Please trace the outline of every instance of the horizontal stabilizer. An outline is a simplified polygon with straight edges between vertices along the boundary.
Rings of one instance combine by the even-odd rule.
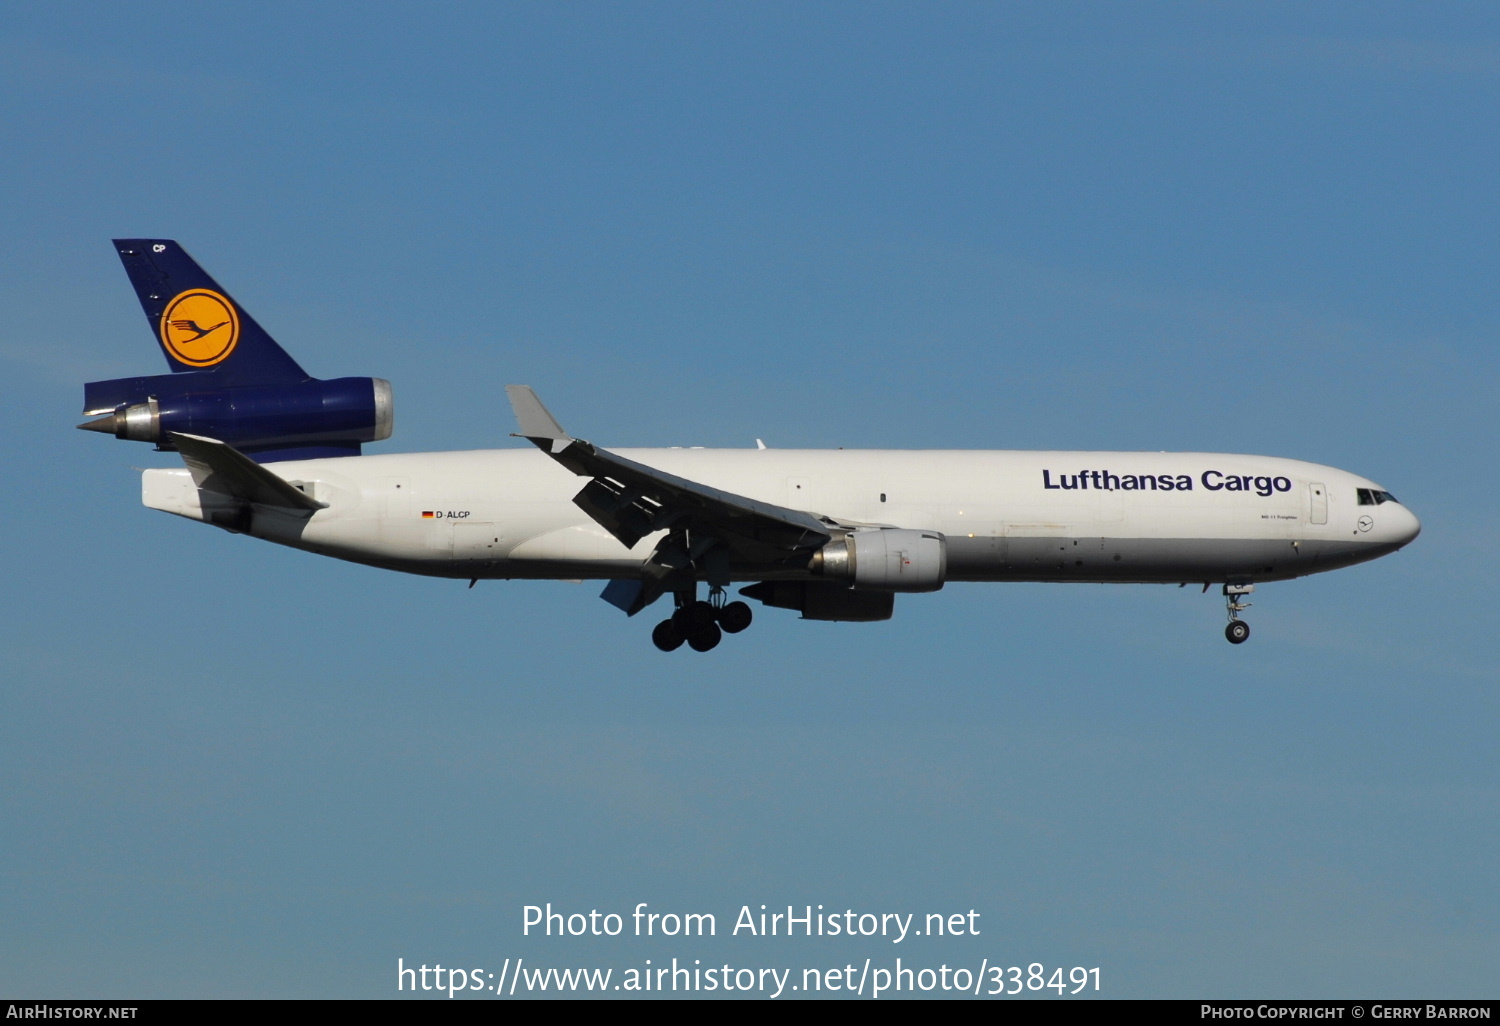
[[[200,436],[172,432],[170,437],[181,455],[199,490],[221,493],[242,502],[309,514],[328,505],[313,498],[224,442]]]

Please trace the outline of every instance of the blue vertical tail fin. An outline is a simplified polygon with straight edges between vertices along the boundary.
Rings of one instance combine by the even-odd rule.
[[[210,371],[219,386],[293,384],[310,378],[297,363],[206,271],[174,241],[162,239],[115,239],[114,244],[158,342],[173,373]]]

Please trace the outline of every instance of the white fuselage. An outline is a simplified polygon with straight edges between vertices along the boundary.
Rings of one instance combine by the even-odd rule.
[[[833,518],[841,523],[936,530],[947,538],[948,581],[1249,582],[1291,578],[1376,558],[1407,544],[1421,529],[1416,517],[1396,501],[1358,504],[1357,489],[1379,490],[1375,482],[1331,467],[1272,457],[1196,453],[844,450],[720,450],[674,449],[613,450],[630,460],[737,495]],[[535,449],[379,455],[274,463],[267,467],[328,506],[305,519],[257,508],[250,534],[316,553],[404,572],[459,578],[636,578],[660,536],[649,536],[627,550],[571,501],[586,482]],[[211,491],[200,493],[185,469],[152,469],[143,474],[143,502],[150,507],[204,521],[213,512]],[[765,574],[736,570],[735,579],[760,580]]]

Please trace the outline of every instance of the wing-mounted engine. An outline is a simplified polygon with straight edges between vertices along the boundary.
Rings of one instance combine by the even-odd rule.
[[[857,590],[839,582],[817,581],[789,581],[780,580],[762,582],[741,588],[739,593],[770,606],[800,611],[804,620],[867,622],[888,620],[893,616],[894,596],[893,591]]]
[[[946,537],[937,531],[892,528],[855,530],[830,542],[815,553],[809,567],[814,574],[834,580],[845,581],[855,588],[899,592],[929,592],[941,589],[945,583],[947,564]]]

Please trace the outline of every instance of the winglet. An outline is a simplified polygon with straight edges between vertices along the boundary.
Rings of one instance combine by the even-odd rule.
[[[561,427],[528,385],[508,385],[506,391],[520,429],[516,436],[527,438],[544,450],[554,454],[559,453],[574,441]]]

